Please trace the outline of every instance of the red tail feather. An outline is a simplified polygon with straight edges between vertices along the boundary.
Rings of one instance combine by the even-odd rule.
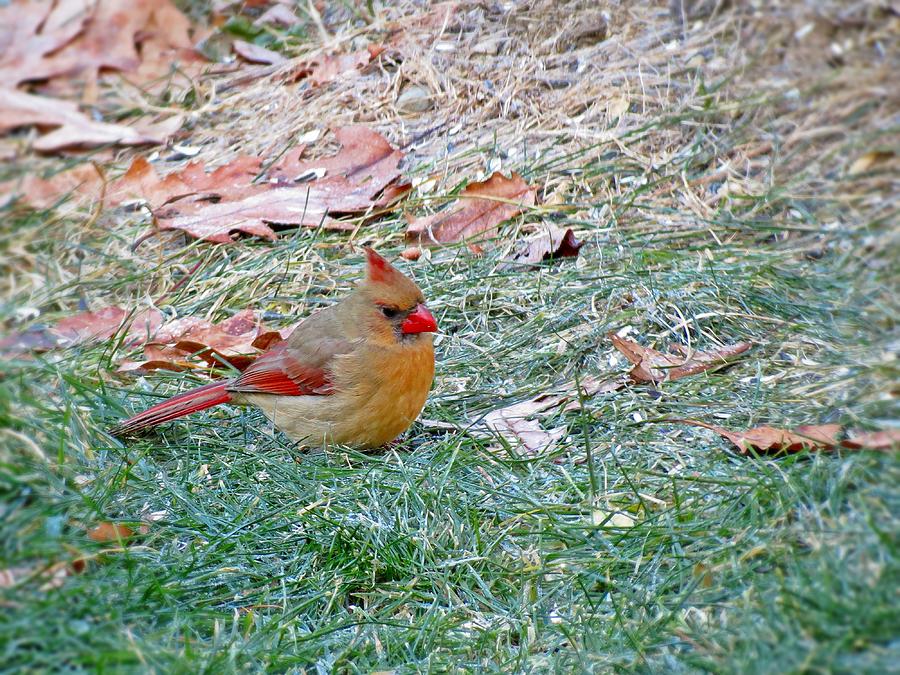
[[[227,388],[232,380],[221,380],[191,390],[168,399],[120,423],[111,429],[111,433],[116,436],[131,434],[162,423],[230,401],[232,397]]]

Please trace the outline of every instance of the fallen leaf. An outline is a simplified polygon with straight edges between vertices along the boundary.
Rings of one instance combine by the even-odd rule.
[[[16,90],[2,90],[0,101],[0,134],[25,126],[55,129],[36,140],[33,144],[35,150],[46,152],[77,146],[93,146],[109,144],[132,145],[154,144],[164,142],[164,137],[142,133],[132,127],[93,121],[79,111],[75,103],[37,96]]]
[[[635,366],[629,374],[635,382],[652,382],[671,381],[728,365],[734,358],[750,349],[752,345],[746,341],[708,351],[689,351],[681,346],[673,346],[681,353],[677,355],[663,353],[618,336],[614,333],[609,333],[609,337],[615,347]]]
[[[0,56],[0,81],[3,87],[13,88],[21,83],[48,80],[54,78],[81,78],[89,83],[96,81],[101,71],[141,72],[146,77],[136,78],[141,85],[149,78],[162,76],[159,63],[151,72],[144,64],[150,61],[161,61],[158,52],[165,51],[166,71],[171,69],[173,52],[183,51],[182,62],[192,54],[197,59],[201,58],[192,49],[192,27],[188,19],[168,0],[133,0],[124,3],[116,0],[62,0],[56,3],[16,0],[0,9],[0,42],[5,48]]]
[[[162,326],[143,347],[143,360],[125,360],[120,365],[118,372],[147,372],[159,369],[179,371],[193,369],[220,368],[226,364],[239,370],[245,369],[261,352],[289,336],[291,329],[276,331],[269,330],[264,327],[258,314],[252,310],[244,310],[218,324],[194,317],[181,318]]]
[[[553,447],[565,432],[564,428],[545,430],[536,416],[551,409],[559,407],[564,404],[563,411],[577,410],[581,405],[579,389],[582,397],[588,398],[598,393],[607,393],[621,388],[626,384],[620,379],[602,379],[591,376],[587,376],[580,379],[577,385],[574,381],[564,384],[560,393],[545,393],[528,400],[489,412],[483,419],[484,424],[493,432],[503,436],[511,445],[523,447],[529,454],[538,454]]]
[[[275,4],[264,12],[254,21],[254,25],[262,25],[267,23],[286,27],[290,27],[301,23],[300,19],[292,12],[290,8],[282,4]]]
[[[839,440],[843,428],[840,424],[805,425],[789,430],[767,426],[756,427],[745,431],[731,431],[721,427],[696,420],[684,419],[677,419],[669,421],[709,429],[729,440],[745,455],[753,451],[760,454],[797,453],[803,450],[814,451],[829,451],[841,446],[848,449],[888,450],[900,446],[900,430],[892,430],[858,434],[843,441]]]
[[[484,423],[489,429],[503,437],[513,446],[521,446],[528,454],[538,454],[552,447],[565,433],[565,428],[559,428],[548,431],[543,428],[538,420],[532,419],[534,415],[558,404],[562,397],[555,396],[544,396],[492,411],[485,416]]]
[[[46,56],[57,52],[82,32],[85,22],[90,15],[90,6],[78,0],[55,3],[30,2],[26,0],[15,0],[0,6],[0,44],[4,48],[0,52],[0,80],[5,88],[14,88],[19,84],[30,79],[43,79],[66,72],[72,67],[57,63],[55,69],[45,64]]]
[[[419,259],[422,255],[422,251],[419,247],[411,246],[406,248],[401,252],[400,256],[407,260],[411,261],[415,261]]]
[[[6,589],[14,587],[20,580],[29,576],[34,573],[34,569],[26,566],[15,567],[0,569],[0,589]]]
[[[469,184],[459,195],[460,200],[448,209],[431,216],[410,219],[406,235],[408,241],[431,245],[456,242],[471,239],[476,240],[495,236],[500,223],[518,214],[527,206],[532,206],[535,202],[536,190],[515,173],[508,179],[497,171],[486,181]]]
[[[846,448],[851,449],[887,450],[900,448],[900,429],[891,429],[887,430],[872,432],[859,432],[842,441],[842,445]]]
[[[41,352],[50,350],[59,346],[59,337],[53,334],[45,327],[33,327],[8,336],[0,340],[0,354],[15,356],[29,352]]]
[[[220,189],[215,194],[222,199],[217,203],[201,202],[177,203],[157,218],[161,230],[183,230],[192,237],[216,243],[232,243],[235,231],[274,240],[277,236],[270,224],[317,227],[321,225],[326,229],[352,231],[356,226],[327,218],[331,214],[362,213],[378,205],[378,195],[399,178],[399,164],[403,154],[393,148],[381,135],[366,128],[356,126],[335,130],[335,136],[343,147],[337,155],[319,160],[296,162],[293,167],[297,175],[303,175],[314,169],[325,169],[324,177],[300,184],[280,182],[253,186],[236,194]]]
[[[894,152],[890,151],[871,151],[864,154],[858,158],[852,163],[847,172],[849,176],[856,176],[865,173],[873,168],[878,164],[883,163],[894,157]]]
[[[78,165],[65,171],[61,171],[46,179],[31,173],[26,174],[16,179],[0,183],[0,206],[5,205],[15,198],[20,198],[26,203],[37,209],[45,209],[55,206],[67,195],[73,193],[101,193],[104,178],[93,163]]]
[[[92,541],[100,543],[116,542],[128,539],[134,535],[134,530],[127,526],[119,524],[103,521],[86,533]]]
[[[346,76],[350,73],[360,72],[367,67],[370,62],[382,52],[383,48],[372,45],[368,49],[348,54],[338,55],[324,55],[304,65],[298,73],[298,80],[300,73],[304,75],[312,86],[319,86]]]
[[[565,257],[577,257],[584,243],[577,240],[571,228],[561,228],[553,224],[545,224],[539,233],[524,240],[513,254],[506,261],[511,265],[536,265],[544,261],[557,259]]]
[[[233,51],[247,62],[258,64],[273,65],[286,62],[285,56],[261,46],[241,40],[234,40],[232,44]]]
[[[297,146],[265,170],[268,181],[256,181],[264,166],[263,158],[243,155],[209,173],[201,162],[192,162],[180,171],[163,176],[143,157],[135,158],[126,173],[106,184],[98,172],[79,167],[45,180],[35,177],[0,184],[0,194],[17,195],[38,208],[50,207],[67,191],[72,191],[77,203],[102,199],[108,207],[135,200],[144,200],[156,215],[161,229],[180,229],[195,237],[218,243],[233,242],[233,232],[242,232],[272,240],[277,236],[268,223],[311,226],[340,231],[353,231],[355,225],[331,219],[328,214],[351,214],[387,208],[409,192],[409,185],[397,183],[402,152],[394,149],[383,136],[364,127],[354,126],[334,129],[334,136],[342,147],[336,155],[304,161],[305,146]],[[299,183],[294,180],[307,176],[314,179]]]
[[[93,312],[85,312],[61,319],[53,326],[42,328],[31,328],[3,339],[0,343],[0,353],[17,354],[29,351],[45,351],[56,348],[65,348],[107,339],[118,333],[129,320],[128,329],[123,338],[125,344],[135,344],[156,333],[162,321],[162,314],[156,309],[144,310],[132,316],[125,310],[116,306],[109,306]]]
[[[607,104],[607,114],[610,119],[614,119],[622,117],[629,110],[630,104],[629,99],[622,97],[616,97],[609,100]]]

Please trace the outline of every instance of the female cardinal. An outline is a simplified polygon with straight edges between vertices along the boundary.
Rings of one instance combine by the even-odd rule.
[[[434,354],[432,333],[437,330],[436,321],[424,303],[424,297],[418,286],[372,249],[367,247],[367,277],[343,300],[313,314],[300,323],[287,340],[270,348],[236,378],[210,383],[164,401],[120,423],[112,432],[118,435],[136,432],[223,403],[251,404],[261,408],[265,415],[290,437],[306,445],[345,444],[361,448],[377,447],[393,440],[410,426],[423,407],[434,376]]]

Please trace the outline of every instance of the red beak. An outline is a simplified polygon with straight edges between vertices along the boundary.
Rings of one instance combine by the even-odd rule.
[[[425,305],[420,303],[407,317],[400,327],[403,334],[414,334],[437,331],[437,324],[435,319],[431,313]]]

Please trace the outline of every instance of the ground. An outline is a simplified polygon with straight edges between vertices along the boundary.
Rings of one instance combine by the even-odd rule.
[[[262,310],[276,327],[337,298],[361,272],[360,244],[369,243],[393,258],[404,248],[405,215],[432,214],[468,181],[514,170],[539,189],[538,205],[509,221],[478,256],[464,244],[439,247],[402,267],[417,278],[441,326],[434,389],[420,420],[395,446],[365,455],[339,446],[317,454],[298,450],[253,410],[217,407],[138,440],[118,441],[105,431],[126,414],[201,381],[201,375],[155,372],[138,379],[114,372],[128,349],[114,340],[3,360],[0,371],[0,567],[12,581],[0,585],[0,665],[11,671],[140,669],[164,672],[582,671],[888,673],[900,660],[897,452],[800,453],[785,457],[743,456],[712,432],[671,421],[688,417],[735,429],[834,422],[856,429],[883,429],[897,423],[897,35],[899,18],[887,2],[688,2],[683,14],[660,3],[467,3],[437,22],[425,3],[346,6],[303,16],[310,29],[298,52],[395,40],[396,55],[362,76],[321,86],[257,81],[176,103],[194,111],[183,144],[201,147],[212,166],[241,152],[274,153],[312,130],[350,122],[367,124],[404,149],[414,191],[398,208],[351,234],[310,228],[284,231],[275,243],[248,238],[217,246],[170,233],[134,244],[149,226],[141,211],[3,206],[1,318],[9,331],[42,321],[115,303],[134,308],[154,297],[168,313],[220,320],[247,306]],[[540,423],[565,431],[556,445],[533,455],[485,431],[486,413],[584,378],[616,376],[629,370],[606,336],[622,329],[645,345],[679,342],[702,348],[749,340],[754,348],[730,368],[652,386],[635,384],[547,413]],[[523,230],[548,222],[571,228],[585,243],[578,256],[533,268],[502,263]],[[52,171],[73,160],[27,154],[3,172]],[[91,541],[85,530],[113,521],[136,532],[126,541]],[[432,97],[426,112],[399,110],[397,96],[414,84]],[[102,158],[115,173],[141,149]]]

